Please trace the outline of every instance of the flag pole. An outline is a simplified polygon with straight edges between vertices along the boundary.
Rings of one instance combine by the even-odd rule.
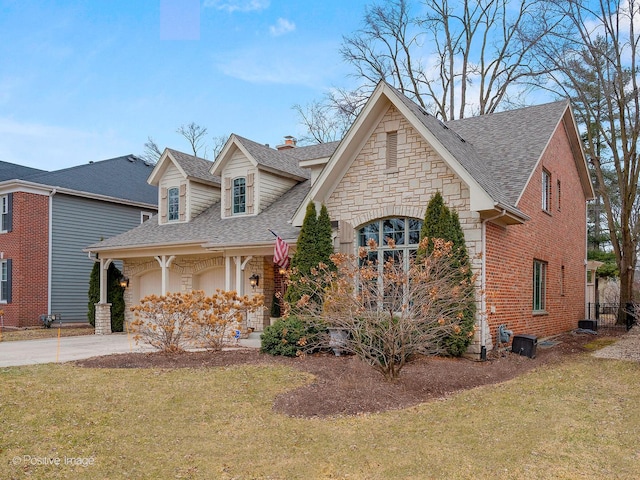
[[[266,229],[271,233],[277,238],[279,237],[273,230],[269,229]]]

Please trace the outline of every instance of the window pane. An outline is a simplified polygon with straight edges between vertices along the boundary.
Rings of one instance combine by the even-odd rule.
[[[0,263],[0,301],[6,301],[8,297],[8,280],[7,267],[7,263],[8,262],[4,261]]]
[[[405,245],[405,218],[394,218],[392,219],[387,219],[383,221],[383,241],[384,245],[388,245],[388,239],[390,238],[394,240],[397,245]]]
[[[168,192],[168,220],[179,220],[179,192],[178,188],[171,188]]]
[[[544,262],[534,261],[533,282],[533,311],[541,311],[545,310],[546,281],[546,265]]]
[[[419,244],[420,232],[422,228],[423,221],[416,219],[408,219],[409,227],[409,240],[408,244]]]
[[[244,178],[239,178],[234,180],[233,191],[233,213],[244,213],[246,205],[246,182]]]
[[[367,242],[372,238],[379,245],[379,222],[375,222],[364,227],[360,229],[359,236],[359,246],[367,246]]]

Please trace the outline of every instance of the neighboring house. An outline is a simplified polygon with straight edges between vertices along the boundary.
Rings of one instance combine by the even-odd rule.
[[[64,322],[87,322],[89,276],[94,263],[83,250],[86,245],[129,230],[157,213],[157,189],[146,182],[153,166],[134,156],[130,155],[50,172],[0,162],[0,204],[2,216],[2,226],[0,232],[0,307],[4,312],[4,325],[20,327],[40,324],[39,317],[43,314],[61,314]]]
[[[387,249],[385,237],[396,239],[396,250],[406,253],[416,249],[425,208],[435,191],[440,191],[447,205],[458,212],[474,269],[478,274],[478,310],[476,336],[469,353],[479,354],[483,346],[491,350],[498,325],[504,324],[514,332],[545,336],[575,328],[585,311],[586,261],[586,201],[594,196],[574,117],[567,102],[559,102],[445,123],[439,121],[389,85],[381,81],[342,142],[297,148],[291,136],[276,150],[233,134],[214,163],[166,150],[150,177],[151,184],[160,186],[160,215],[154,220],[125,233],[88,247],[86,251],[99,255],[105,267],[111,259],[122,259],[130,284],[124,297],[130,306],[147,294],[202,289],[211,294],[216,287],[264,294],[267,306],[282,277],[273,263],[274,238],[270,228],[294,247],[308,202],[325,203],[335,226],[335,249],[352,254],[370,238],[377,238],[381,257]],[[260,329],[268,323],[267,311],[249,318],[247,326]],[[259,275],[258,286],[250,287],[249,277]],[[102,322],[108,325],[108,308]]]

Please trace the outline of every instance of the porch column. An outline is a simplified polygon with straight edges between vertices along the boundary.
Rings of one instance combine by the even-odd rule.
[[[94,333],[98,335],[111,334],[111,304],[107,302],[107,274],[109,266],[112,262],[112,259],[108,259],[100,258],[100,302],[95,304],[95,329]]]
[[[235,289],[238,295],[243,295],[243,290],[242,265],[241,256],[234,256],[234,260],[236,269],[236,276],[235,281],[236,279],[236,284]]]
[[[111,303],[96,303],[95,306],[95,335],[101,335],[110,334],[112,333],[111,326]]]
[[[159,264],[161,268],[162,287],[161,294],[166,295],[167,294],[168,284],[169,267],[175,258],[175,255],[168,256],[164,255],[154,257]]]
[[[225,260],[225,290],[227,291],[231,290],[231,279],[232,267],[231,262],[232,258],[226,255]]]

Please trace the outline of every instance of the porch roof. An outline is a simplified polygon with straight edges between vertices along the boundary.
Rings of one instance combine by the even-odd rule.
[[[210,249],[223,249],[228,246],[249,245],[267,245],[274,242],[274,237],[268,229],[272,230],[290,243],[295,243],[300,229],[291,225],[290,220],[294,212],[309,190],[309,180],[295,186],[258,215],[221,218],[220,201],[214,204],[190,222],[172,223],[159,225],[157,215],[134,229],[89,246],[83,251],[94,252],[113,250],[134,250],[142,247],[194,244]]]

